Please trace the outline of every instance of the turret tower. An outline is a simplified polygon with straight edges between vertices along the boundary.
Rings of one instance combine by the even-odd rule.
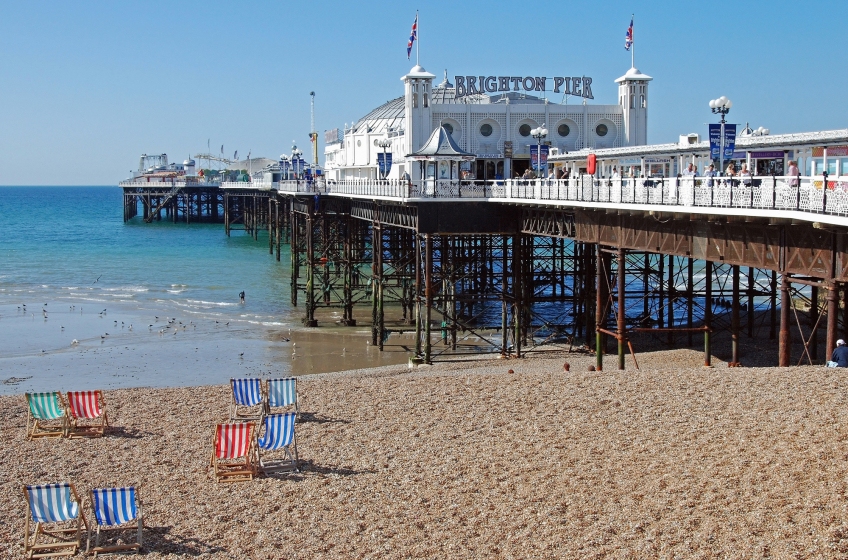
[[[405,126],[403,156],[411,154],[421,148],[430,135],[432,81],[436,76],[426,71],[422,66],[416,64],[409,73],[401,78],[404,83],[405,111]],[[411,175],[419,173],[416,165],[408,169]],[[413,180],[421,178],[413,176]]]
[[[631,146],[643,145],[647,144],[647,118],[648,96],[648,82],[652,80],[650,76],[643,74],[635,67],[631,67],[625,75],[615,80],[619,85],[619,103],[623,110],[623,116],[625,139],[624,145]]]

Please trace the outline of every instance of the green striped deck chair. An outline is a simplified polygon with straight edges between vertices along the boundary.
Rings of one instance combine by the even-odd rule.
[[[27,429],[27,436],[29,440],[39,437],[61,437],[67,435],[68,424],[66,410],[63,400],[59,392],[43,392],[41,393],[26,393],[28,406]]]

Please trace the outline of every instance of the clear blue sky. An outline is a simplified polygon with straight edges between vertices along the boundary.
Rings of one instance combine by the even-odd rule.
[[[651,143],[674,141],[680,133],[706,133],[705,123],[715,120],[707,105],[709,100],[724,94],[735,102],[728,121],[768,127],[773,134],[848,127],[845,94],[848,78],[840,58],[848,19],[848,1],[639,2],[607,1],[535,2],[468,1],[374,2],[63,1],[1,1],[0,17],[0,185],[114,185],[137,166],[139,153],[167,153],[173,162],[205,150],[209,138],[214,151],[272,157],[290,151],[293,138],[305,152],[309,145],[309,91],[316,91],[316,125],[323,152],[323,131],[351,122],[387,100],[402,94],[401,76],[415,63],[406,59],[406,45],[416,8],[420,8],[421,64],[440,78],[446,68],[450,75],[591,75],[596,103],[616,103],[615,80],[630,67],[630,54],[623,49],[625,31],[635,11],[636,67],[652,76],[648,138]]]

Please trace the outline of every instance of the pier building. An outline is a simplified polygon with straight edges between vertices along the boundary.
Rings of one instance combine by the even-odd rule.
[[[543,145],[560,153],[584,149],[596,149],[643,145],[647,139],[648,90],[651,77],[633,68],[617,79],[618,103],[614,105],[591,104],[598,86],[591,77],[485,76],[455,76],[451,83],[445,70],[443,81],[434,85],[435,75],[417,65],[402,77],[402,95],[376,108],[354,123],[328,132],[325,136],[325,167],[328,178],[334,180],[383,178],[378,163],[383,152],[393,154],[394,161],[385,177],[395,180],[407,174],[413,179],[429,177],[449,178],[448,165],[435,163],[421,169],[406,157],[418,151],[439,127],[444,126],[461,150],[474,155],[474,161],[464,162],[459,170],[463,179],[492,180],[521,176],[531,165],[531,148],[536,142],[530,131],[544,125],[551,131]]]

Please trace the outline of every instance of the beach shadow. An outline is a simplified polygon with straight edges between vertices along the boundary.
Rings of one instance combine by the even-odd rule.
[[[130,439],[140,439],[146,436],[153,435],[134,428],[129,428],[121,426],[108,426],[104,435],[107,437],[123,438]]]
[[[220,552],[227,552],[224,548],[217,546],[211,546],[199,539],[195,538],[185,538],[171,533],[173,527],[167,526],[163,527],[145,527],[144,536],[144,544],[142,553],[147,552],[154,552],[164,554],[174,554],[184,556],[200,556],[212,554]]]
[[[300,412],[298,422],[312,422],[321,424],[324,423],[340,423],[347,424],[351,422],[348,420],[341,419],[324,416],[319,413],[311,412]]]
[[[374,474],[378,471],[372,469],[362,470],[357,470],[338,467],[332,467],[317,465],[310,460],[299,460],[300,475],[309,474],[325,474],[341,476],[351,476],[365,474]]]

